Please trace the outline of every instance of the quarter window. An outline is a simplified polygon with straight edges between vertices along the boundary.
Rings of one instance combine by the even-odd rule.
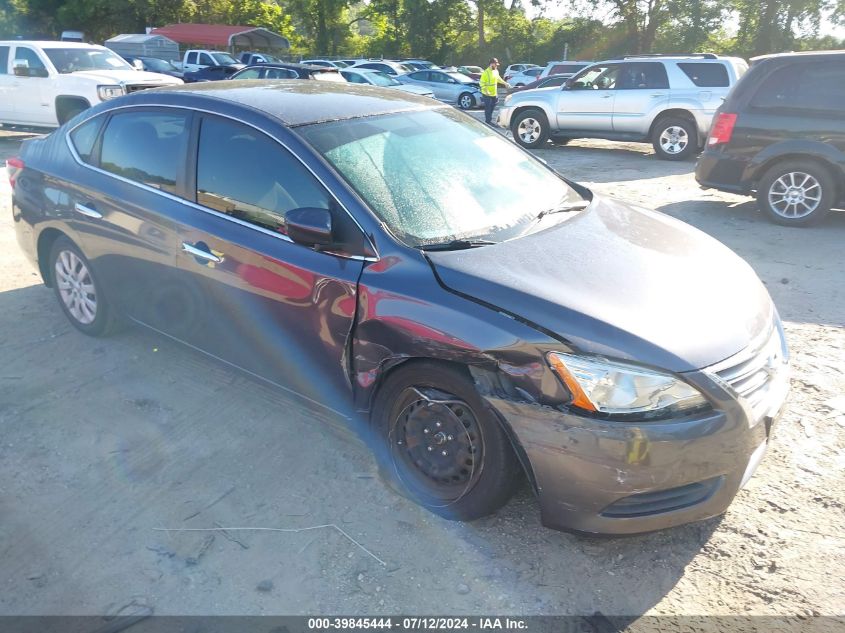
[[[832,61],[821,65],[812,63],[792,64],[779,69],[770,74],[760,87],[750,103],[751,107],[762,109],[781,109],[811,111],[821,111],[842,113],[842,105],[845,101],[845,63]]]
[[[0,46],[0,74],[8,74],[8,66],[9,46]]]
[[[180,113],[141,111],[113,115],[109,121],[103,135],[100,165],[102,169],[123,177],[170,192],[175,193],[179,173],[186,161],[188,136],[188,115]]]
[[[72,143],[77,152],[82,160],[87,163],[91,163],[97,137],[105,117],[100,116],[91,119],[74,129],[70,135]]]
[[[203,119],[200,134],[197,167],[197,202],[202,205],[263,228],[285,234],[285,212],[302,207],[330,208],[328,194],[300,162],[277,143],[265,135],[247,126],[213,117]]]
[[[678,63],[678,66],[697,87],[728,87],[730,84],[726,67],[720,63]]]

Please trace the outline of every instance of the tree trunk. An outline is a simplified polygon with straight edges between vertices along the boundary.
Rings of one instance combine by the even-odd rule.
[[[484,19],[484,15],[483,0],[477,0],[478,24],[478,30],[479,46],[484,46],[486,43],[485,36]]]

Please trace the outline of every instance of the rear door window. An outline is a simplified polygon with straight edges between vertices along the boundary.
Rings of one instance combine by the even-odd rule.
[[[266,68],[264,78],[273,79],[295,79],[300,77],[297,72],[289,69],[279,68]]]
[[[242,72],[238,74],[237,79],[258,79],[260,74],[261,70],[256,68],[250,68],[252,69],[247,69]]]
[[[204,206],[259,227],[276,232],[285,233],[285,212],[302,207],[330,208],[328,193],[298,160],[272,139],[250,127],[220,118],[210,116],[203,119],[200,131],[197,165],[197,202]]]
[[[790,64],[771,73],[761,84],[750,103],[751,108],[763,110],[770,110],[831,112],[842,115],[845,98],[845,62],[832,61],[821,64],[815,62]]]
[[[192,52],[188,54],[187,61],[186,63],[191,64],[196,64],[197,62],[197,54],[196,52]]]
[[[0,46],[0,74],[8,74],[8,68],[9,46]]]
[[[668,78],[665,68],[663,64],[658,62],[649,62],[647,63],[627,63],[621,65],[616,87],[619,89],[633,90],[640,89],[669,89],[669,83]]]
[[[690,63],[678,63],[678,66],[697,87],[729,87],[730,83],[728,73],[726,67],[720,63],[688,62]]]
[[[186,162],[189,126],[189,115],[181,112],[143,110],[112,115],[103,133],[100,168],[128,179],[176,194],[178,180]]]

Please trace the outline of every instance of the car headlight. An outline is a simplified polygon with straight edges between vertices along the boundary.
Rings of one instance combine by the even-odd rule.
[[[553,352],[546,356],[552,368],[571,393],[572,405],[588,412],[612,416],[624,416],[628,414],[638,414],[644,417],[664,417],[668,415],[708,407],[708,402],[696,388],[673,375],[624,363],[589,357]]]
[[[123,87],[119,85],[102,85],[98,87],[98,96],[103,102],[123,95],[124,91]]]

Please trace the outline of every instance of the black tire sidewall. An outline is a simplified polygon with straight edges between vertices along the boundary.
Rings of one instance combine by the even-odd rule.
[[[50,277],[53,290],[60,307],[70,323],[80,331],[91,336],[101,336],[109,332],[112,322],[112,310],[105,297],[102,287],[89,261],[75,244],[69,238],[59,237],[53,244],[50,251],[49,262]],[[60,253],[66,251],[71,251],[84,262],[95,289],[97,304],[97,311],[94,321],[89,324],[84,324],[78,321],[69,311],[60,294],[56,277],[55,265]]]
[[[535,109],[530,109],[519,113],[514,119],[511,126],[511,130],[514,140],[520,145],[528,149],[535,149],[543,147],[548,140],[550,131],[548,121],[545,115],[542,111]],[[525,118],[534,118],[540,123],[541,129],[541,134],[535,142],[531,143],[526,143],[519,137],[518,130],[519,125]]]
[[[467,92],[459,94],[458,101],[458,105],[460,109],[464,110],[468,110],[472,109],[473,105],[475,104],[475,100],[471,93]],[[468,97],[471,104],[465,107],[463,104],[464,99]]]
[[[382,444],[378,449],[379,466],[382,474],[393,488],[440,516],[455,520],[473,520],[493,513],[509,500],[521,480],[521,468],[508,438],[495,414],[485,403],[464,371],[448,364],[429,361],[411,361],[407,366],[398,368],[388,376],[379,391],[373,409],[372,422],[377,437]],[[397,469],[405,466],[394,462],[389,442],[395,416],[402,410],[400,397],[411,386],[432,388],[447,392],[466,403],[475,415],[483,440],[482,470],[474,485],[458,499],[445,505],[432,497],[424,496],[408,485]]]
[[[836,185],[835,180],[829,170],[813,161],[797,159],[784,161],[771,166],[763,175],[758,183],[757,194],[757,200],[758,206],[771,221],[784,226],[803,227],[812,225],[820,221],[827,215],[836,199]],[[781,175],[793,171],[800,171],[811,175],[820,183],[822,194],[819,206],[810,214],[801,218],[791,219],[781,216],[772,209],[768,201],[768,193],[771,186]]]
[[[697,126],[692,122],[684,118],[669,117],[667,118],[659,119],[655,125],[652,137],[652,144],[655,152],[659,159],[677,161],[684,160],[695,153],[698,147],[698,135]],[[660,145],[660,136],[668,127],[682,127],[687,133],[689,141],[687,145],[682,151],[677,154],[670,154],[665,152]]]

